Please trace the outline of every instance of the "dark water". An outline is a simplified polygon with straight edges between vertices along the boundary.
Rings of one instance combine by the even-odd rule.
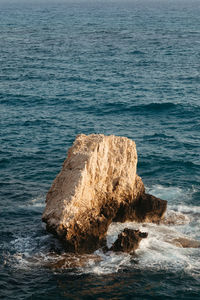
[[[200,102],[199,98],[200,74],[200,1],[162,0],[134,1],[25,1],[0,1],[0,121],[1,127],[0,164],[0,293],[3,299],[200,299],[200,250],[191,248],[183,249],[166,242],[164,238],[185,235],[200,241],[200,188],[199,184],[200,174]],[[148,225],[149,236],[137,251],[136,256],[96,253],[101,260],[97,261],[91,256],[84,264],[58,269],[52,268],[52,263],[63,257],[61,246],[51,235],[47,234],[41,220],[46,193],[59,170],[69,148],[78,133],[100,133],[126,136],[136,141],[138,153],[138,172],[149,191],[169,201],[169,213],[184,213],[188,221],[181,225],[159,227]],[[109,243],[123,226],[117,224],[111,227],[108,236]],[[130,227],[143,226],[129,223]],[[75,261],[85,259],[74,257]]]

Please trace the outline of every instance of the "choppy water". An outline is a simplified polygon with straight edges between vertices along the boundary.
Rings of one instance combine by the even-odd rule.
[[[0,295],[5,299],[200,299],[200,249],[180,248],[170,242],[174,237],[187,236],[200,241],[200,216],[200,156],[200,102],[199,98],[200,68],[200,1],[179,0],[97,1],[44,1],[40,2],[0,1],[0,139]],[[125,226],[150,232],[148,238],[142,241],[135,255],[96,252],[88,257],[66,257],[56,239],[46,232],[41,220],[46,193],[59,170],[70,146],[78,133],[88,134],[93,132],[126,136],[136,141],[139,159],[138,173],[151,193],[169,201],[168,214],[183,213],[185,217],[183,224],[166,225],[138,224],[132,223],[111,225],[108,234],[108,245]],[[56,263],[61,262],[62,268],[56,268]]]

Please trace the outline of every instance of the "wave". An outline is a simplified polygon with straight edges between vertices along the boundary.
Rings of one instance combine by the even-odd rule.
[[[169,139],[173,140],[174,138],[174,136],[165,134],[163,133],[156,133],[152,134],[144,135],[143,138],[144,140],[148,140],[155,139],[157,140],[157,138],[164,139],[168,139],[169,141]]]
[[[145,52],[138,50],[133,50],[135,51],[131,51],[130,54],[135,55],[144,55],[145,53]]]
[[[105,112],[108,113],[109,111],[118,112],[119,110],[123,112],[124,111],[146,111],[148,112],[168,110],[173,109],[177,107],[182,107],[180,106],[182,105],[169,102],[165,103],[154,103],[138,105],[132,105],[128,103],[124,102],[113,102],[111,103],[107,102],[109,103],[104,103],[102,109],[105,109]]]
[[[88,105],[85,109],[92,111],[95,110],[96,115],[113,114],[122,114],[127,112],[131,113],[150,114],[166,113],[175,114],[176,116],[180,116],[181,118],[186,115],[187,117],[187,114],[191,115],[192,113],[195,115],[197,114],[198,106],[197,108],[191,105],[187,105],[187,106],[180,104],[182,103],[164,102],[153,102],[146,104],[133,104],[129,102],[116,101],[114,102],[104,102],[106,103],[96,105],[96,103],[93,105]]]
[[[187,82],[185,83],[189,83],[193,82],[198,83],[200,82],[200,78],[199,74],[195,74],[192,76],[179,76],[178,75],[177,80]]]
[[[40,118],[42,119],[35,119],[23,121],[25,122],[21,125],[24,126],[28,127],[37,126],[51,126],[55,125],[55,121],[54,120],[50,120],[44,119]]]
[[[140,109],[144,109],[148,111],[159,111],[159,112],[173,109],[178,107],[182,107],[180,106],[182,105],[170,102],[156,103],[158,102],[152,102],[152,103],[144,105],[141,105],[136,108]]]
[[[25,108],[33,105],[34,102],[36,104],[34,105],[41,104],[39,105],[46,103],[45,98],[38,96],[33,95],[17,94],[1,93],[0,96],[0,102],[1,104],[5,104],[7,106],[12,106],[16,107],[18,106],[22,106]]]

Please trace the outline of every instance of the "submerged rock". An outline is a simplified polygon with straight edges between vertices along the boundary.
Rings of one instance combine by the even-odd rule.
[[[91,260],[96,263],[100,262],[101,261],[101,257],[97,255],[91,254],[75,255],[67,253],[57,257],[56,256],[54,257],[44,264],[45,267],[52,269],[68,269],[81,268],[86,266]]]
[[[43,220],[47,225],[47,230],[54,233],[62,240],[67,251],[79,253],[89,253],[106,244],[105,238],[108,227],[112,221],[118,221],[123,222],[128,220],[132,221],[147,222],[158,222],[162,219],[167,207],[167,202],[145,193],[144,185],[140,177],[136,175],[137,157],[136,147],[135,142],[125,137],[105,136],[101,134],[92,134],[88,136],[82,134],[77,137],[72,147],[69,149],[67,157],[60,172],[55,179],[46,197],[46,206],[43,216]]]
[[[143,232],[138,231],[140,230],[136,230],[125,228],[122,233],[119,234],[117,239],[109,250],[116,252],[122,251],[123,252],[127,252],[127,253],[135,251],[138,247],[140,242],[143,238],[147,238],[148,234],[149,233]]]
[[[173,244],[177,246],[177,247],[184,248],[200,248],[200,241],[199,241],[185,237],[179,237],[174,239],[170,242]]]

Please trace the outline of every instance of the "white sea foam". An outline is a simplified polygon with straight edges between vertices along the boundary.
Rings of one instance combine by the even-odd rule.
[[[27,204],[29,206],[40,207],[44,207],[45,205],[45,197],[46,196],[43,195],[39,196],[30,200]]]
[[[182,213],[191,214],[200,214],[200,206],[184,205],[170,205],[170,208]]]
[[[128,254],[123,254],[119,255],[112,252],[107,253],[106,255],[98,251],[97,253],[100,257],[102,259],[99,263],[94,266],[91,264],[85,268],[84,272],[90,273],[94,273],[99,275],[102,274],[106,274],[115,273],[125,266],[127,267],[129,266],[130,268],[131,264],[131,256]]]
[[[176,200],[181,198],[184,194],[184,197],[191,197],[191,191],[184,191],[179,188],[173,187],[163,187],[157,185],[148,190],[156,196],[170,200],[167,216],[184,216],[183,221],[179,223],[175,222],[170,225],[162,224],[159,225],[147,223],[141,224],[132,222],[120,223],[112,223],[109,227],[107,235],[107,243],[109,248],[116,239],[119,233],[126,227],[134,229],[138,229],[143,232],[148,232],[148,237],[142,240],[139,247],[136,251],[134,256],[124,253],[116,253],[110,252],[104,253],[100,250],[96,251],[93,255],[79,256],[71,258],[66,256],[66,254],[60,254],[52,253],[50,245],[58,241],[50,235],[46,234],[41,236],[18,236],[10,243],[15,253],[12,258],[5,258],[6,263],[11,259],[16,263],[17,268],[28,268],[36,266],[52,266],[56,263],[66,259],[61,267],[66,268],[71,268],[72,272],[102,274],[114,273],[124,268],[131,268],[157,270],[183,271],[195,277],[200,277],[200,248],[184,248],[178,247],[174,240],[178,238],[188,238],[199,239],[200,220],[197,216],[200,212],[200,207],[183,204],[176,204]],[[32,200],[33,205],[41,203],[43,197]],[[72,265],[68,262],[72,260]],[[78,263],[83,260],[83,264]]]
[[[182,199],[188,200],[196,189],[186,190],[176,187],[164,187],[160,185],[155,185],[150,189],[149,187],[148,191],[156,196],[169,201],[167,216],[176,219],[170,226],[165,224],[158,225],[154,224],[140,224],[132,222],[120,223],[112,223],[108,229],[107,238],[108,247],[110,247],[117,237],[120,232],[126,227],[134,229],[138,229],[144,232],[148,232],[148,237],[142,240],[139,247],[136,251],[136,256],[137,264],[131,263],[134,257],[125,253],[115,254],[111,252],[105,255],[101,255],[102,261],[94,266],[90,264],[87,269],[88,272],[99,274],[116,272],[121,268],[129,266],[135,268],[157,270],[166,269],[175,272],[179,270],[190,273],[191,275],[200,276],[200,263],[199,259],[200,255],[200,249],[190,248],[184,248],[178,247],[174,240],[178,238],[198,239],[200,225],[200,221],[195,219],[195,214],[200,213],[200,207],[196,206],[181,204],[173,204]]]
[[[182,198],[185,194],[183,190],[181,188],[177,187],[164,187],[160,185],[155,185],[151,187],[146,187],[146,191],[151,194],[155,195],[155,196],[160,198],[163,199],[170,201],[172,200],[176,200]]]
[[[28,201],[24,204],[20,205],[20,208],[27,209],[43,208],[45,207],[45,196],[39,196],[37,197],[32,199]]]

